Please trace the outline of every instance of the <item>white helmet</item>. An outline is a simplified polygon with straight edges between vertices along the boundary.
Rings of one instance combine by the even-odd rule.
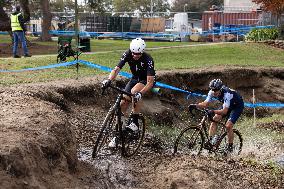
[[[130,48],[131,52],[136,53],[143,53],[146,47],[146,44],[144,40],[140,38],[136,38],[135,40],[134,38],[130,44]]]

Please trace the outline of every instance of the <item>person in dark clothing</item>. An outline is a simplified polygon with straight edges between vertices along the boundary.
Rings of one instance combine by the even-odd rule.
[[[14,58],[18,58],[22,57],[17,54],[18,46],[19,41],[21,41],[23,50],[24,52],[24,57],[31,57],[31,55],[29,55],[25,37],[25,31],[26,31],[24,23],[25,23],[24,17],[22,15],[20,6],[16,6],[15,10],[11,15],[10,17],[11,21],[11,26],[13,34],[13,56]]]
[[[110,84],[116,77],[122,68],[128,63],[130,70],[132,74],[132,77],[126,86],[125,91],[133,94],[133,101],[137,102],[135,106],[132,109],[132,120],[130,124],[126,126],[126,128],[135,132],[138,128],[138,120],[141,104],[141,100],[143,95],[149,91],[155,84],[155,76],[154,61],[152,57],[148,53],[144,52],[145,48],[146,48],[146,44],[144,40],[140,38],[136,38],[131,41],[130,46],[128,50],[124,52],[119,62],[115,68],[111,72],[108,78],[103,81],[103,87],[105,88],[110,85]],[[131,101],[128,96],[124,97],[129,100],[124,100],[121,104],[121,111],[125,114],[128,107]],[[109,147],[116,147],[116,137],[109,143]]]
[[[233,149],[233,138],[234,140],[233,127],[234,125],[242,114],[244,108],[244,104],[242,96],[236,91],[224,85],[222,81],[219,79],[213,79],[209,84],[210,91],[208,93],[206,100],[200,103],[196,104],[191,104],[188,109],[201,108],[206,108],[216,97],[218,101],[219,101],[223,103],[223,104],[222,108],[215,110],[211,110],[210,113],[213,117],[214,121],[220,121],[223,117],[227,117],[228,118],[226,124],[228,139],[228,144],[227,149],[230,153]],[[209,132],[209,136],[211,142],[216,132],[217,126],[216,122],[212,122],[210,126]],[[209,144],[205,144],[206,147]]]

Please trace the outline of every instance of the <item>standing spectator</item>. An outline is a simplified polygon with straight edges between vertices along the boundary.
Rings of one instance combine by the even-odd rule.
[[[13,56],[14,58],[18,58],[22,57],[17,54],[19,40],[21,41],[23,50],[24,52],[24,57],[31,57],[31,55],[29,55],[26,42],[25,35],[25,26],[24,24],[25,22],[21,12],[19,11],[21,10],[20,6],[16,6],[15,10],[11,15],[10,20],[11,18],[11,26],[13,34]]]

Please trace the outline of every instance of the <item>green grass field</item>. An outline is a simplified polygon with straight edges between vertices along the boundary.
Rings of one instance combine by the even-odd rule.
[[[146,51],[151,54],[154,59],[156,70],[162,70],[183,69],[208,67],[216,65],[221,66],[251,66],[284,67],[284,55],[283,50],[270,47],[263,44],[247,43],[231,43],[203,46],[194,46],[178,48],[164,49],[149,49],[154,47],[169,46],[187,45],[192,43],[180,42],[147,42],[147,47]],[[107,66],[114,67],[118,62],[122,53],[129,47],[129,41],[119,40],[91,40],[92,49],[96,54],[81,54],[80,59]],[[75,67],[65,67],[32,72],[32,71],[17,73],[1,73],[1,85],[8,85],[20,83],[25,83],[54,80],[66,78],[76,78],[77,76]],[[41,56],[36,56],[29,58],[14,59],[10,58],[0,58],[0,69],[11,70],[17,70],[25,68],[31,68],[48,65],[56,63],[56,55],[45,55]],[[79,77],[91,76],[95,74],[103,74],[103,72],[81,65],[79,72]],[[128,71],[127,65],[123,71]],[[55,43],[56,46],[56,42],[48,42],[47,44]]]
[[[110,51],[119,50],[123,50],[129,47],[130,40],[101,40],[91,39],[91,50],[95,52]],[[148,41],[147,43],[147,47],[150,48],[164,46],[179,46],[181,45],[196,44],[192,42],[191,43],[187,42],[156,42]],[[57,46],[57,39],[56,37],[52,38],[55,40],[48,42],[41,42],[37,40],[39,38],[35,37],[27,36],[27,39],[32,42],[37,44],[44,45]],[[9,35],[0,35],[0,43],[11,43],[12,41]],[[72,40],[72,45],[75,46],[75,39]]]

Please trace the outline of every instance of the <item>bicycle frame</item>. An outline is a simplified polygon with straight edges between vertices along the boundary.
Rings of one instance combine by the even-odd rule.
[[[221,121],[214,121],[213,118],[208,115],[208,109],[203,109],[205,110],[199,109],[195,109],[203,113],[204,114],[202,118],[202,119],[198,125],[199,126],[202,133],[203,133],[203,137],[205,134],[206,141],[209,141],[209,129],[211,122],[215,122],[217,124],[216,127],[216,131],[220,133],[218,135],[224,134],[222,133],[226,132],[226,128],[225,124]],[[214,146],[215,149],[219,149],[218,148],[221,142],[219,139],[212,147]],[[210,122],[207,127],[206,122],[206,121],[207,120]],[[192,112],[190,113],[193,115],[195,115]]]
[[[208,133],[208,128],[205,123],[205,122],[208,118],[208,116],[206,115],[204,115],[201,121],[198,125],[199,126],[202,133],[205,134],[206,139],[209,140]]]
[[[109,135],[108,133],[113,129],[114,129],[114,134],[119,138],[123,140],[122,131],[122,119],[121,121],[122,114],[120,104],[123,98],[123,94],[125,94],[131,96],[133,95],[117,87],[109,86],[109,87],[119,91],[119,94],[118,94],[115,102],[110,108],[104,120],[102,128],[98,136],[98,138],[93,149],[93,152],[92,157],[95,157],[97,152],[99,151],[105,141],[105,137]],[[106,89],[107,88],[103,88],[102,95],[103,95]],[[110,121],[109,123],[107,122]]]
[[[209,135],[208,129],[209,125],[208,127],[205,123],[206,120],[209,120],[211,122],[215,122],[217,125],[217,131],[218,129],[219,126],[223,127],[220,129],[219,130],[221,133],[225,132],[226,128],[225,124],[223,122],[219,121],[214,121],[213,118],[209,118],[208,115],[204,115],[202,119],[198,125],[202,131],[202,133],[203,131],[208,141],[209,139],[208,135]]]
[[[109,87],[114,89],[118,91],[119,91],[119,93],[114,104],[110,109],[109,112],[110,112],[114,111],[116,119],[116,131],[118,131],[120,133],[119,137],[122,138],[122,136],[120,136],[123,133],[119,131],[122,131],[122,118],[121,120],[122,114],[121,107],[120,105],[122,100],[124,99],[123,94],[126,94],[128,96],[133,96],[132,94],[122,90],[123,89],[117,88],[119,87],[110,86]],[[104,91],[103,92],[104,94]]]

